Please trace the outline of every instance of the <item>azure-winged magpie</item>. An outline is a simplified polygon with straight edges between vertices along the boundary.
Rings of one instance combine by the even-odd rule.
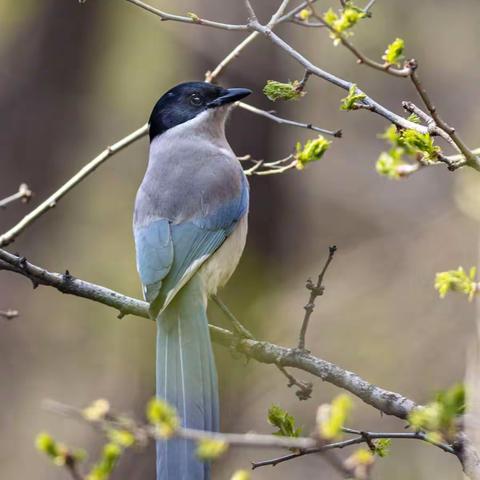
[[[248,184],[242,169],[225,136],[225,121],[232,104],[250,94],[250,90],[242,88],[225,88],[204,82],[190,82],[177,85],[162,96],[153,109],[149,122],[150,147],[147,171],[137,194],[134,215],[134,232],[138,270],[151,315],[157,322],[156,388],[158,397],[164,399],[177,409],[182,426],[216,432],[219,427],[219,414],[217,376],[209,334],[206,310],[208,297],[228,281],[240,259],[246,241],[249,198]],[[209,465],[201,462],[195,457],[195,444],[181,439],[157,442],[157,480],[208,480],[210,476]]]

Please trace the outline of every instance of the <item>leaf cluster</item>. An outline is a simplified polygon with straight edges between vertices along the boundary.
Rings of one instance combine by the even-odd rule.
[[[291,100],[297,100],[302,97],[307,93],[302,90],[301,82],[295,80],[292,82],[284,83],[278,82],[274,80],[268,80],[266,84],[263,89],[263,92],[268,99],[274,102],[278,100],[290,101]]]
[[[457,384],[447,390],[438,393],[435,400],[422,407],[418,407],[411,412],[408,418],[410,424],[414,429],[427,431],[429,440],[438,442],[443,441],[448,441],[454,439],[458,429],[457,418],[465,412],[466,397],[464,384]]]
[[[323,404],[318,408],[316,422],[317,420],[317,427],[320,437],[326,440],[331,440],[338,439],[342,434],[342,429],[351,410],[352,406],[352,400],[347,394],[340,394],[329,404]]]
[[[300,142],[297,142],[296,147],[295,159],[297,160],[296,167],[299,171],[300,170],[304,169],[306,165],[312,162],[320,160],[329,148],[331,143],[331,141],[326,140],[321,134],[315,139],[310,139],[302,146]]]
[[[450,291],[458,292],[467,295],[469,300],[472,301],[477,290],[476,274],[477,270],[476,267],[471,267],[468,273],[461,267],[456,270],[444,271],[436,274],[434,287],[439,293],[440,298],[444,298]]]
[[[277,405],[272,405],[268,411],[268,422],[279,430],[272,434],[279,436],[292,437],[298,437],[301,435],[302,429],[296,426],[296,423],[294,417]]]

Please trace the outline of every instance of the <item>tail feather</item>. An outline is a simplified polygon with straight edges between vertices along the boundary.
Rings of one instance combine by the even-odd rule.
[[[176,408],[183,427],[212,431],[217,431],[219,426],[218,391],[216,371],[209,334],[205,302],[199,279],[195,275],[157,319],[157,396],[165,400]],[[209,465],[198,460],[195,455],[196,446],[193,442],[180,439],[157,442],[157,480],[207,480],[211,477]]]

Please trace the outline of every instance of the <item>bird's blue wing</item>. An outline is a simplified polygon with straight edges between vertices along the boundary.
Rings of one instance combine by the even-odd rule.
[[[146,300],[152,305],[150,309],[153,316],[163,309],[199,268],[222,244],[248,209],[248,186],[245,179],[241,194],[216,209],[208,215],[195,217],[187,221],[178,224],[172,223],[165,219],[155,220],[147,226],[135,230],[135,237],[137,253],[137,267],[144,287]]]
[[[165,219],[160,219],[152,222],[146,226],[138,227],[134,229],[137,268],[143,285],[145,299],[150,303],[156,298],[161,288],[162,281],[168,273],[173,263],[174,253],[169,221]]]

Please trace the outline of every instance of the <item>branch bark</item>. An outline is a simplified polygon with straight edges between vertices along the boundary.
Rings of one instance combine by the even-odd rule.
[[[236,341],[237,350],[261,363],[272,364],[300,369],[348,391],[373,407],[386,414],[405,419],[411,410],[417,407],[416,403],[400,394],[379,387],[368,382],[356,374],[306,352],[273,344],[269,342],[249,339],[240,339],[232,332],[216,326],[210,325],[210,330],[213,340],[222,345],[229,347]],[[68,271],[64,274],[50,272],[29,262],[24,258],[12,254],[0,248],[0,270],[8,270],[24,276],[31,280],[34,286],[44,285],[53,287],[63,293],[70,294],[98,302],[116,309],[120,316],[130,314],[149,319],[148,306],[146,302],[123,295],[111,289],[75,278]]]

